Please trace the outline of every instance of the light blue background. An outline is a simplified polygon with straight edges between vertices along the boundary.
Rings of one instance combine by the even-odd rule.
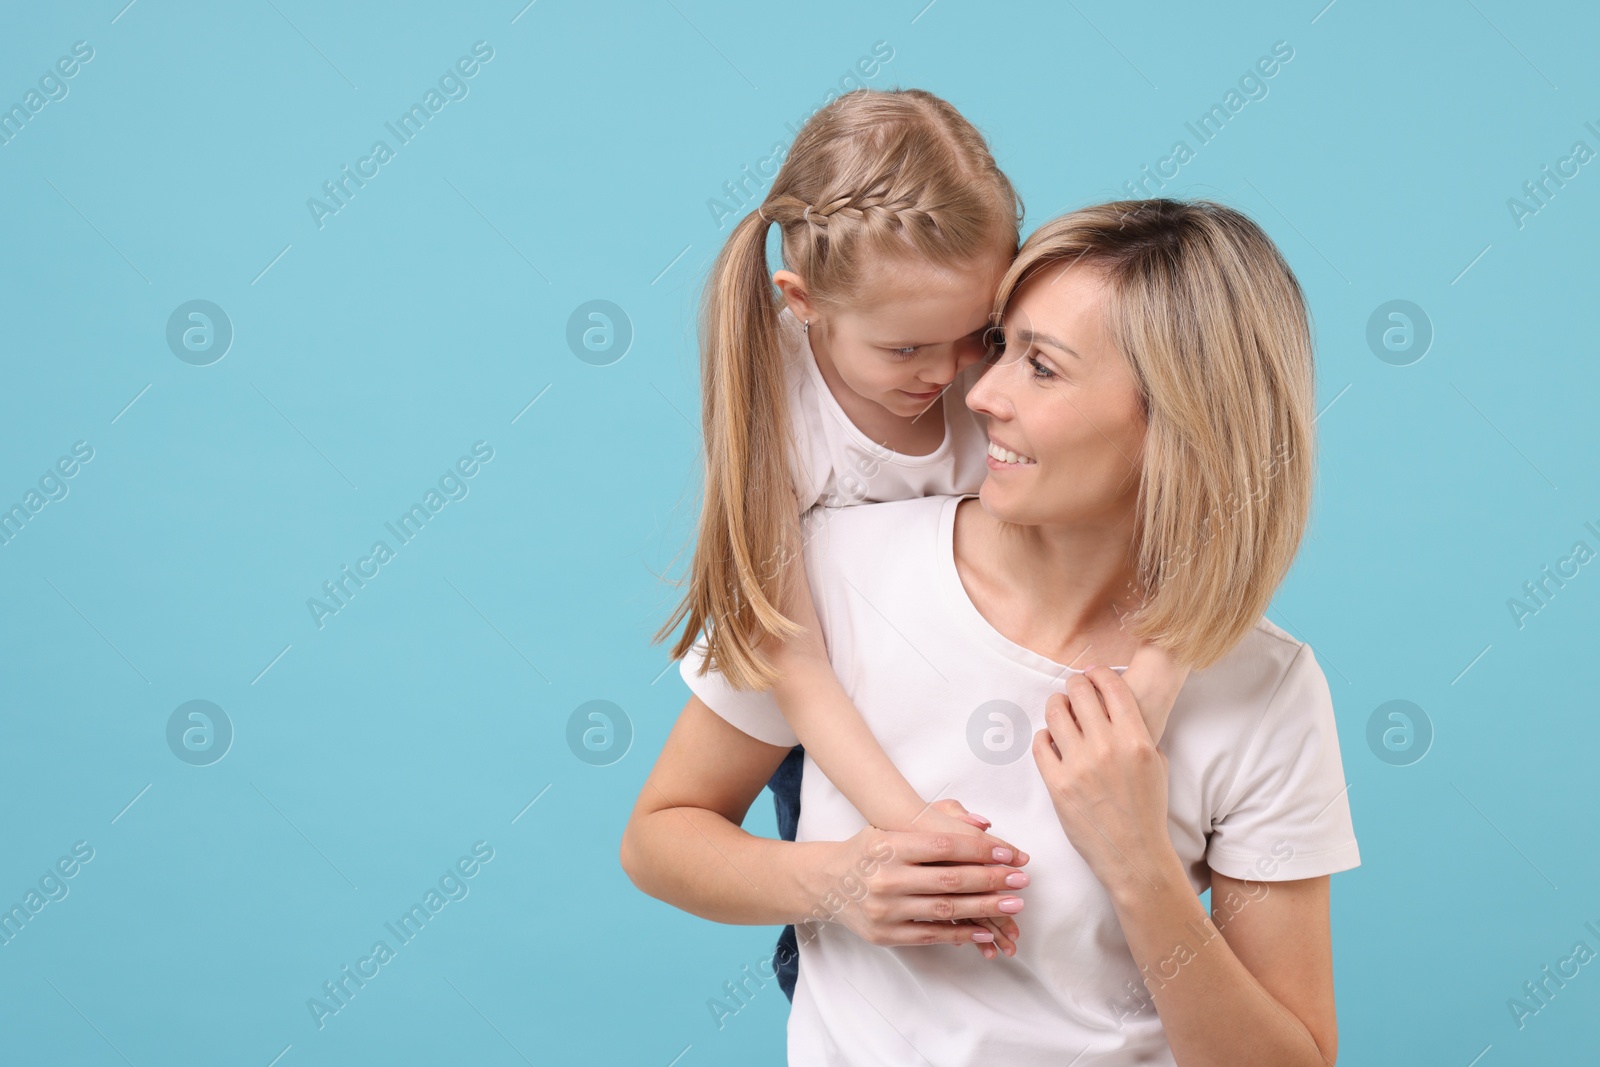
[[[80,439],[95,455],[0,553],[0,595],[6,603],[0,904],[16,903],[80,839],[96,854],[0,953],[5,1062],[94,1064],[605,1063],[705,1065],[779,1061],[788,1006],[774,981],[719,1030],[706,1005],[742,967],[770,957],[775,929],[718,927],[643,896],[620,872],[616,846],[635,795],[688,692],[650,636],[670,610],[695,512],[700,467],[694,303],[722,236],[706,202],[771,151],[880,40],[894,55],[867,84],[928,87],[984,129],[1029,207],[1026,230],[1071,207],[1117,197],[1279,40],[1295,56],[1162,193],[1216,197],[1249,213],[1278,241],[1307,290],[1317,327],[1321,454],[1314,524],[1270,617],[1313,645],[1332,684],[1363,865],[1332,880],[1341,1063],[1547,1064],[1593,1061],[1600,969],[1592,963],[1520,1031],[1505,1003],[1600,924],[1595,725],[1600,564],[1589,564],[1519,630],[1506,602],[1581,540],[1600,550],[1594,321],[1600,163],[1590,163],[1519,229],[1506,202],[1600,124],[1599,17],[1575,2],[1536,9],[1500,0],[1413,4],[1045,5],[1004,9],[963,0],[785,6],[672,2],[325,5],[296,1],[108,3],[10,6],[0,27],[0,107],[16,102],[80,39],[95,56],[0,152],[5,210],[0,505],[10,508]],[[478,840],[494,859],[320,1031],[306,1005]],[[320,230],[305,206],[453,64],[482,39],[495,57]],[[478,440],[494,458],[321,629],[306,602],[356,560]],[[190,767],[167,748],[167,718],[192,698],[221,705],[237,734],[221,762]],[[193,298],[223,307],[236,333],[225,359],[193,367],[166,346],[167,317]],[[1367,746],[1368,716],[1392,698],[1423,707],[1437,735],[1421,761],[1392,767]],[[1392,298],[1420,304],[1436,333],[1422,361],[1394,367],[1367,347],[1368,316]],[[624,358],[604,367],[579,360],[565,341],[569,315],[594,298],[621,305],[635,334]],[[581,763],[565,741],[574,708],[613,700],[632,721],[632,750],[609,767]],[[772,832],[765,796],[751,828]]]

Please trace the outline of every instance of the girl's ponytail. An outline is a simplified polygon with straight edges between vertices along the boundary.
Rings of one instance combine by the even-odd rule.
[[[717,669],[738,689],[766,689],[777,674],[756,649],[761,635],[770,634],[783,641],[802,629],[782,614],[784,563],[798,554],[798,519],[790,472],[786,375],[778,333],[779,308],[768,275],[766,245],[769,223],[757,210],[739,221],[713,266],[701,310],[702,422],[706,462],[705,490],[687,596],[654,638],[660,642],[687,616],[687,626],[672,650],[674,660],[685,654],[704,629],[710,651],[700,670]]]

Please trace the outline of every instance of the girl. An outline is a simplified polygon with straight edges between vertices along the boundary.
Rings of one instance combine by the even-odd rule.
[[[706,468],[705,495],[687,593],[655,639],[660,642],[687,618],[671,655],[679,659],[704,635],[706,662],[742,690],[771,690],[804,750],[868,821],[885,829],[977,832],[988,820],[961,818],[957,802],[931,809],[890,762],[837,681],[820,638],[801,557],[802,517],[813,507],[977,491],[986,474],[984,432],[963,399],[981,367],[993,294],[1018,246],[1021,202],[980,135],[949,103],[923,90],[863,90],[840,96],[813,115],[798,133],[763,203],[735,226],[708,278],[702,309],[702,399]],[[780,229],[783,269],[768,277],[767,237],[773,225]],[[1003,930],[993,930],[1003,949],[1012,947]],[[810,520],[825,523],[829,512],[819,508]]]
[[[1017,463],[1018,457],[991,448],[980,420],[963,403],[967,390],[982,372],[993,296],[1018,246],[1022,204],[977,130],[947,102],[923,90],[862,90],[841,96],[814,114],[799,132],[764,201],[735,227],[710,273],[702,309],[702,394],[706,476],[703,506],[687,594],[654,640],[688,620],[671,653],[679,659],[704,635],[705,663],[741,690],[769,689],[807,754],[870,823],[885,829],[976,833],[990,825],[952,799],[930,806],[894,767],[839,684],[821,639],[801,556],[802,516],[825,523],[836,505],[977,492],[987,474],[986,455]],[[1015,924],[1007,921],[979,946],[986,957],[1014,953]],[[771,226],[779,227],[784,268],[768,277],[767,237]]]

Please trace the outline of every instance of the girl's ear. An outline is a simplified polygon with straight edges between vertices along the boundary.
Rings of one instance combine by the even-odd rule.
[[[773,284],[779,290],[792,314],[802,322],[816,320],[816,308],[809,295],[800,276],[791,270],[778,270],[773,276]]]

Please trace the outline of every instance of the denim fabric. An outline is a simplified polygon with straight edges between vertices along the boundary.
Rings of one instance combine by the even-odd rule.
[[[784,840],[794,841],[800,807],[800,787],[803,765],[803,747],[796,745],[775,771],[768,783],[773,796],[779,836]],[[798,948],[795,926],[786,925],[779,937],[774,962],[780,987],[791,1003],[798,972]]]

